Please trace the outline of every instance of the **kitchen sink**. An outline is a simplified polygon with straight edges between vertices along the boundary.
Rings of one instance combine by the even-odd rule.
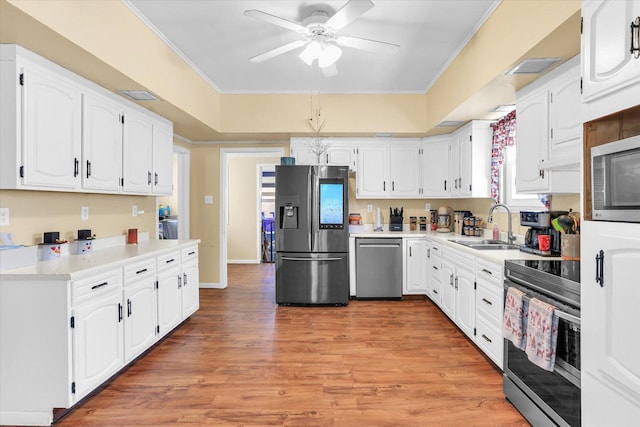
[[[486,239],[482,240],[451,240],[451,242],[469,247],[470,248],[480,250],[512,250],[519,249],[519,245],[510,244],[507,242],[499,240]]]

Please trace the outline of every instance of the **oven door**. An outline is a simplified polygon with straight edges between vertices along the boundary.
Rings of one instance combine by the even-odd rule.
[[[525,352],[515,347],[510,340],[505,339],[504,348],[505,390],[507,397],[524,414],[526,410],[521,409],[507,392],[506,378],[519,389],[518,393],[523,393],[527,397],[552,420],[559,425],[577,426],[581,425],[580,356],[580,326],[579,309],[574,308],[506,279],[505,288],[513,286],[525,292],[525,298],[537,298],[556,307],[555,312],[559,319],[556,361],[553,373],[545,370],[530,362]]]

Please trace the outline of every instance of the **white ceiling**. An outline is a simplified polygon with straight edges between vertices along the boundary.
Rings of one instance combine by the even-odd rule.
[[[323,9],[331,15],[345,4],[347,0],[329,1],[274,0],[268,1],[234,0],[124,0],[129,6],[211,82],[218,91],[225,93],[296,93],[314,91],[340,93],[424,93],[495,8],[501,0],[373,0],[376,5],[342,30],[338,34],[382,41],[400,45],[400,53],[378,54],[344,47],[342,56],[336,64],[339,73],[333,77],[324,77],[315,64],[311,68],[299,59],[300,48],[261,63],[251,63],[248,58],[301,38],[295,32],[245,16],[244,10],[256,9],[299,23],[314,10]]]

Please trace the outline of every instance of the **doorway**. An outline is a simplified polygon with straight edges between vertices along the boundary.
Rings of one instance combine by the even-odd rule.
[[[156,214],[158,217],[156,233],[159,239],[190,239],[189,210],[189,200],[190,188],[189,184],[190,170],[190,150],[179,146],[173,146],[173,171],[172,194],[168,196],[162,196],[156,197]]]
[[[220,234],[220,287],[227,287],[227,263],[233,261],[243,263],[261,263],[262,249],[261,217],[256,214],[261,207],[260,197],[261,191],[258,165],[265,164],[274,165],[280,163],[280,157],[285,155],[285,147],[261,147],[249,148],[240,147],[236,148],[220,148],[221,173]],[[239,224],[230,227],[231,218],[235,220],[239,218],[239,208],[250,212],[250,218]],[[234,237],[234,230],[239,230],[251,238]],[[244,171],[246,176],[240,177],[235,166]],[[230,241],[239,252],[230,252]],[[231,206],[232,202],[236,205],[232,210]],[[234,186],[233,193],[229,186]]]

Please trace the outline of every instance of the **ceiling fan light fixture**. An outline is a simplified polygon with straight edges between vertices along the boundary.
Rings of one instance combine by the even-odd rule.
[[[335,45],[331,44],[327,44],[322,49],[318,58],[318,64],[320,68],[324,68],[329,67],[335,63],[342,55],[342,50]]]
[[[321,53],[322,49],[319,42],[313,40],[306,46],[304,50],[300,53],[299,58],[308,65],[311,66],[314,60],[318,58]]]

